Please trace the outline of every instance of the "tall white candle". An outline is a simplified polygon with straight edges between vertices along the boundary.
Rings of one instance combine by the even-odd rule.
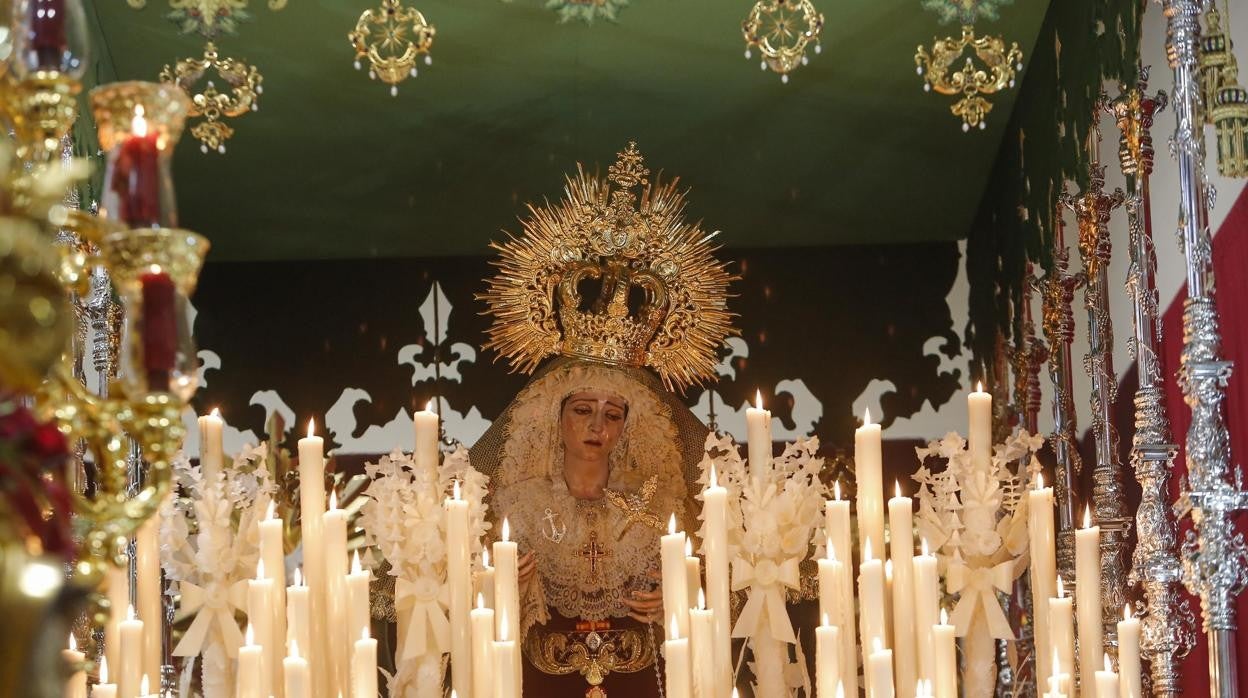
[[[142,670],[143,630],[143,622],[135,617],[135,612],[133,606],[127,606],[127,619],[120,623],[120,666],[118,686],[118,693],[121,698],[135,698],[139,693]]]
[[[348,637],[359,638],[363,637],[370,628],[370,599],[369,592],[370,572],[361,566],[358,550],[352,553],[351,572],[347,575],[346,584],[348,599],[348,623],[347,628]]]
[[[260,546],[260,557],[264,565],[266,577],[272,580],[272,591],[268,606],[271,612],[270,631],[266,640],[266,662],[270,675],[269,685],[275,698],[282,698],[283,688],[281,659],[286,645],[287,629],[286,585],[284,541],[284,521],[275,515],[275,503],[270,500],[265,519],[258,522]]]
[[[748,407],[746,411],[748,449],[748,463],[751,473],[760,473],[771,465],[773,445],[771,431],[771,412],[762,407],[761,391],[756,391],[756,399],[754,407]]]
[[[890,541],[890,556],[893,570],[892,597],[892,614],[893,644],[897,695],[903,698],[913,698],[913,692],[918,679],[915,602],[915,588],[913,564],[913,543],[912,499],[901,496],[900,485],[895,483],[895,496],[888,501]]]
[[[311,679],[308,661],[299,654],[299,644],[293,640],[290,644],[289,654],[283,661],[284,687],[287,698],[311,698]]]
[[[452,489],[452,497],[445,502],[447,521],[446,535],[447,551],[447,580],[450,597],[449,610],[449,619],[451,634],[451,674],[452,686],[459,696],[469,697],[472,692],[472,653],[470,619],[472,586],[470,545],[468,525],[468,502],[460,497],[460,482],[455,479]]]
[[[970,456],[972,470],[987,471],[991,465],[992,443],[992,399],[990,394],[982,390],[982,384],[977,384],[976,390],[968,395],[969,428],[968,439],[968,449]]]
[[[705,596],[700,593],[698,607],[690,610],[690,649],[691,655],[692,693],[695,698],[716,698],[722,694],[715,688],[719,681],[715,655],[715,644],[714,609],[706,609]]]
[[[353,638],[347,635],[347,614],[346,577],[348,573],[347,552],[346,512],[337,507],[336,492],[330,491],[329,508],[322,517],[327,602],[326,611],[332,678],[331,688],[345,696],[350,694],[350,662]]]
[[[935,666],[933,628],[939,621],[939,607],[940,591],[937,558],[929,553],[926,540],[921,542],[921,554],[913,559],[915,587],[915,606],[916,652],[918,659],[918,673],[919,679],[935,685]]]
[[[127,608],[130,604],[130,596],[128,566],[128,559],[124,556],[120,566],[109,567],[105,573],[105,592],[110,604],[110,614],[104,631],[104,651],[109,663],[117,671],[121,666],[121,656],[120,624],[126,619]]]
[[[886,642],[885,627],[886,623],[884,606],[885,592],[885,584],[883,564],[881,560],[875,559],[871,543],[868,539],[863,546],[863,558],[859,568],[860,643],[862,654],[865,687],[869,696],[873,696],[871,682],[874,676],[868,669],[873,647],[878,643],[882,648]]]
[[[203,478],[210,482],[221,472],[224,462],[224,455],[223,436],[224,422],[217,408],[213,408],[210,414],[198,417],[198,421],[200,441],[200,467]]]
[[[703,509],[706,526],[706,537],[703,542],[706,568],[706,588],[705,599],[709,610],[713,611],[713,644],[712,657],[716,684],[720,686],[717,695],[722,695],[732,683],[732,668],[730,627],[731,615],[729,586],[730,582],[727,540],[727,490],[718,484],[715,468],[712,464],[709,474],[708,486],[703,493]],[[695,654],[695,663],[697,648],[690,648]]]
[[[493,642],[494,658],[495,684],[494,698],[518,698],[521,694],[521,680],[519,670],[520,661],[517,644],[508,630],[512,623],[512,619],[505,617],[498,617],[498,640]],[[501,609],[497,612],[502,615]]]
[[[871,689],[870,698],[894,698],[895,692],[893,666],[893,652],[885,648],[877,641],[869,658],[867,669],[871,677],[869,683]]]
[[[310,605],[309,590],[304,584],[301,569],[296,567],[293,576],[293,584],[286,589],[287,606],[286,612],[287,624],[287,633],[286,644],[296,643],[301,647],[310,647],[310,628],[309,621]]]
[[[818,698],[835,698],[836,687],[840,685],[840,662],[839,658],[840,650],[839,629],[835,626],[831,625],[829,616],[823,615],[821,625],[816,628],[816,694]]]
[[[478,593],[476,607],[470,613],[472,629],[473,659],[472,669],[474,698],[492,698],[494,681],[493,646],[495,635],[495,613],[493,609],[486,607],[484,595]]]
[[[255,678],[256,695],[262,698],[267,698],[272,692],[273,673],[271,666],[277,662],[282,644],[277,642],[272,625],[273,613],[272,604],[274,581],[266,576],[263,559],[259,559],[257,566],[256,578],[248,581],[247,601],[248,631],[254,634],[248,640],[248,644],[256,646],[258,659],[257,670],[261,675]],[[240,687],[243,679],[240,675]]]
[[[684,532],[676,530],[676,522],[674,512],[669,519],[668,534],[661,536],[661,558],[663,609],[676,620],[677,627],[677,637],[688,637],[688,584],[685,551],[686,536]]]
[[[378,698],[377,661],[377,641],[369,636],[368,629],[364,628],[360,639],[356,640],[353,646],[352,669],[352,697],[357,698]]]
[[[1078,619],[1079,655],[1080,676],[1086,678],[1094,675],[1101,665],[1101,656],[1103,648],[1102,608],[1101,604],[1100,527],[1091,525],[1089,509],[1085,508],[1084,527],[1076,531],[1076,611]],[[1094,698],[1095,693],[1094,682],[1083,680],[1081,684],[1081,697]]]
[[[832,625],[840,624],[839,578],[844,566],[840,561],[832,557],[827,557],[817,560],[819,587],[819,617],[828,621],[823,624]],[[834,551],[828,545],[828,555],[834,555]]]
[[[142,658],[142,672],[150,676],[160,676],[163,650],[163,626],[162,583],[158,538],[160,515],[158,510],[136,530],[135,537],[136,573],[136,609],[138,616],[144,623]]]
[[[514,648],[520,640],[520,613],[518,599],[518,544],[510,540],[510,527],[508,519],[504,518],[502,526],[502,539],[493,544],[493,557],[495,564],[495,603],[496,635],[500,641],[512,642],[513,649],[501,651],[512,658],[514,665],[511,669],[516,678],[516,690],[518,696],[520,689],[520,664],[519,655]]]
[[[864,547],[869,543],[876,555],[884,556],[886,549],[884,535],[884,504],[882,486],[882,446],[880,425],[872,423],[869,409],[864,415],[864,424],[855,430],[855,459],[857,482],[858,527],[860,545]]]
[[[685,541],[685,557],[687,592],[687,598],[684,604],[687,613],[687,609],[696,606],[697,594],[702,587],[700,559],[692,554],[692,540],[686,534]]]
[[[71,632],[68,637],[68,648],[62,651],[62,656],[66,664],[72,671],[63,691],[63,698],[87,698],[87,679],[86,674],[82,667],[85,657],[84,653],[78,650],[76,640]]]
[[[1054,500],[1053,489],[1044,487],[1042,476],[1038,476],[1036,488],[1028,492],[1029,544],[1031,564],[1030,575],[1034,609],[1045,609],[1049,599],[1056,595],[1054,586],[1056,574],[1054,521]],[[1034,639],[1036,648],[1046,648],[1050,646],[1050,639],[1048,613],[1036,612],[1034,616]],[[1046,677],[1051,675],[1050,652],[1040,650],[1036,656],[1037,676]]]
[[[235,692],[236,698],[265,698],[269,695],[265,687],[265,680],[264,649],[256,641],[253,624],[249,623],[245,633],[245,645],[239,649]]]
[[[328,687],[332,682],[331,660],[328,655],[329,650],[327,626],[328,582],[325,567],[325,552],[323,536],[323,516],[325,512],[325,471],[323,438],[314,435],[314,423],[309,421],[308,436],[298,441],[299,462],[302,552],[303,558],[303,573],[309,592],[309,644],[298,646],[306,658],[303,664],[315,673],[316,685]]]
[[[107,656],[100,659],[99,682],[91,689],[91,698],[117,698],[118,692],[118,686],[108,682],[109,676],[108,668],[109,664]]]
[[[957,666],[955,627],[948,624],[946,611],[941,609],[940,623],[933,628],[935,664],[935,698],[957,698],[958,694],[957,683],[958,664]]]
[[[1059,576],[1055,583],[1057,597],[1048,600],[1050,638],[1054,652],[1055,665],[1050,669],[1054,675],[1060,671],[1073,674],[1075,652],[1073,599],[1065,595],[1063,580]]]
[[[1119,676],[1113,669],[1109,659],[1108,654],[1103,654],[1103,668],[1095,672],[1095,694],[1096,698],[1119,698]]]
[[[675,614],[673,614],[668,625],[668,638],[664,644],[664,653],[666,680],[665,693],[667,698],[690,698],[692,694],[692,684],[690,648],[690,638],[680,636]]]
[[[477,591],[484,596],[485,606],[492,609],[495,605],[494,601],[495,579],[495,569],[490,563],[490,555],[489,548],[483,546],[481,553],[481,559],[482,567],[478,577]]]
[[[416,412],[413,419],[415,442],[414,460],[418,468],[438,465],[440,436],[439,417],[433,409],[433,401],[431,400],[424,410]]]
[[[1142,698],[1142,670],[1140,657],[1141,624],[1140,619],[1133,617],[1130,612],[1130,605],[1125,605],[1124,610],[1124,619],[1117,624],[1119,647],[1118,658],[1119,662],[1120,688],[1123,698]]]
[[[857,666],[858,662],[857,639],[859,634],[855,630],[855,615],[851,534],[850,503],[842,498],[840,481],[836,481],[833,486],[835,499],[825,502],[825,527],[829,546],[840,565],[839,574],[835,575],[837,582],[837,597],[836,614],[831,617],[832,622],[840,629],[839,636],[841,647],[839,658],[841,667],[854,667],[853,671],[841,671],[842,682],[846,695],[856,698],[858,694]]]

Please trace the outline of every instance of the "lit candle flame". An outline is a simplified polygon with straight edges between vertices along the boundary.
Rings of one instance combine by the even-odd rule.
[[[488,547],[483,547],[482,552],[482,564],[483,568],[490,568],[490,560],[489,551]]]
[[[821,626],[826,627],[830,625],[830,621],[829,617],[827,613],[823,613],[821,620]]]
[[[1044,487],[1043,473],[1037,473],[1037,480],[1036,489],[1039,490],[1043,489]]]
[[[312,438],[315,434],[314,429],[314,418],[310,418],[308,425],[307,436],[308,438]]]
[[[676,532],[676,525],[674,511],[669,518],[669,524],[668,529],[669,535],[674,535]]]
[[[877,637],[872,638],[873,653],[883,652],[883,646],[880,638]]]
[[[734,687],[732,693],[732,698],[739,698],[738,688]]]
[[[976,388],[976,392],[983,392],[983,388],[982,379],[981,381],[977,381]]]
[[[835,550],[831,536],[827,536],[825,540],[825,559],[832,561],[837,561]]]
[[[361,640],[370,640],[370,629],[366,626],[362,629]]]
[[[843,682],[838,681],[837,685],[836,694],[836,698],[845,698],[845,694]]]
[[[483,594],[479,592],[476,599],[476,609],[485,609],[485,603]]]
[[[1065,596],[1064,582],[1060,574],[1057,578],[1056,582],[1057,598],[1064,598]]]
[[[142,138],[147,136],[148,131],[147,122],[144,117],[145,111],[143,105],[137,103],[134,108],[134,114],[131,123],[131,135]]]
[[[697,602],[697,606],[699,610],[706,610],[706,602],[705,595],[703,589],[699,586]]]
[[[1132,617],[1129,604],[1124,604],[1123,611],[1123,621],[1131,621]],[[71,638],[72,641],[72,635]]]
[[[946,609],[942,608],[940,615],[940,625],[948,625],[948,614]]]
[[[141,698],[146,698],[150,693],[150,686],[149,679],[147,674],[143,674],[140,681],[139,692]]]
[[[1107,653],[1103,653],[1103,657],[1104,671],[1112,673],[1113,671],[1112,665]]]
[[[499,641],[506,641],[507,639],[508,626],[506,613],[505,609],[500,609],[498,616],[498,629]]]
[[[900,498],[902,497],[899,480],[895,480],[895,498]]]
[[[712,462],[710,469],[708,483],[708,488],[714,488],[718,487],[717,476],[715,466]]]
[[[127,620],[132,621],[136,619],[136,615],[134,607],[131,603],[127,608]]]
[[[266,520],[273,520],[275,517],[275,501],[270,500],[266,513]]]
[[[99,680],[99,684],[108,684],[108,665],[106,657],[102,657],[100,661]]]
[[[330,511],[338,509],[338,503],[336,495],[336,491],[331,489],[329,499],[329,507]]]
[[[362,572],[362,569],[359,556],[359,551],[353,551],[353,555],[351,567],[351,574],[358,574]]]
[[[841,485],[839,480],[834,482],[834,496],[836,501],[840,501],[842,498],[841,489]]]
[[[672,640],[679,639],[677,616],[674,614],[672,614],[669,626],[670,638]]]
[[[298,659],[300,656],[298,644],[296,639],[292,637],[290,643],[289,653],[289,657]]]
[[[254,633],[252,624],[249,622],[247,625],[245,632],[245,645],[250,646],[254,645]]]
[[[256,574],[256,580],[261,580],[265,579],[265,571],[263,558],[259,558],[257,563]]]
[[[1083,520],[1083,528],[1087,529],[1091,527],[1090,511],[1090,506],[1085,505],[1085,510]]]
[[[868,407],[864,408],[864,412],[863,425],[864,427],[868,426],[872,424],[870,412]]]
[[[453,481],[453,500],[458,501],[461,499],[460,482],[458,478]]]
[[[220,411],[218,407],[214,407],[210,412],[210,416],[220,419]]]
[[[921,551],[921,555],[925,556],[929,555],[929,550],[927,541],[925,537],[921,537],[921,543],[920,547]]]
[[[502,542],[509,542],[510,538],[509,539],[510,531],[509,522],[506,516],[503,521],[502,528]]]
[[[756,390],[756,395],[755,408],[761,410],[763,407],[761,399],[761,390]]]
[[[864,562],[873,560],[874,558],[872,552],[871,543],[869,538],[863,543],[863,560]]]
[[[77,651],[77,645],[76,640],[73,634],[69,632],[68,639],[68,646],[69,650],[73,651]]]
[[[430,399],[427,403],[425,410],[427,412],[433,412],[434,404],[434,400]]]
[[[1052,667],[1053,667],[1052,675],[1050,680],[1056,685],[1060,673],[1060,654],[1055,646],[1053,653]]]
[[[693,556],[692,544],[690,538],[686,537],[685,542],[685,556],[688,558]]]

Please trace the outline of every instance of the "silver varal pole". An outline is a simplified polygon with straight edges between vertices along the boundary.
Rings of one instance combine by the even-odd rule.
[[[1248,562],[1244,541],[1234,530],[1232,516],[1246,505],[1240,474],[1231,475],[1228,431],[1224,411],[1225,390],[1233,366],[1222,358],[1219,322],[1213,295],[1212,238],[1208,228],[1207,205],[1211,194],[1204,169],[1204,114],[1198,82],[1199,3],[1195,0],[1163,0],[1167,26],[1167,55],[1174,74],[1173,103],[1177,127],[1171,142],[1171,151],[1178,164],[1180,199],[1178,232],[1185,255],[1188,292],[1183,315],[1184,339],[1178,378],[1192,415],[1185,450],[1187,473],[1180,484],[1181,494],[1175,508],[1179,516],[1191,515],[1194,529],[1183,542],[1183,576],[1186,586],[1201,599],[1203,623],[1208,638],[1211,697],[1238,696],[1234,601],[1248,579],[1245,573]]]
[[[1155,114],[1165,106],[1166,94],[1146,95],[1148,70],[1142,67],[1137,87],[1126,89],[1110,107],[1120,130],[1119,161],[1126,180],[1130,260],[1126,288],[1133,305],[1133,334],[1128,349],[1137,363],[1138,385],[1134,398],[1135,424],[1130,461],[1142,493],[1135,519],[1137,536],[1128,583],[1141,586],[1145,605],[1141,649],[1148,664],[1154,698],[1177,698],[1181,690],[1178,660],[1187,655],[1194,643],[1194,617],[1185,597],[1180,595],[1181,566],[1178,561],[1176,523],[1168,504],[1168,482],[1177,450],[1165,408],[1162,371],[1157,352],[1162,332],[1155,279],[1156,261],[1151,227],[1149,180],[1153,167],[1154,150],[1150,131]]]

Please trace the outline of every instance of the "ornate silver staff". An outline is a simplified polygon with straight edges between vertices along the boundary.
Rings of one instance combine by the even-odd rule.
[[[1068,274],[1069,253],[1064,238],[1064,228],[1060,207],[1055,213],[1053,253],[1053,267],[1035,285],[1042,297],[1042,329],[1049,347],[1048,370],[1054,390],[1053,410],[1054,428],[1051,438],[1055,455],[1055,494],[1057,505],[1057,556],[1058,570],[1069,589],[1074,583],[1074,517],[1073,486],[1083,468],[1076,444],[1076,417],[1072,395],[1071,344],[1074,338],[1074,321],[1072,307],[1074,292],[1082,282],[1082,274]]]
[[[1104,167],[1098,161],[1100,134],[1094,123],[1089,135],[1090,175],[1088,188],[1076,197],[1062,196],[1062,202],[1077,215],[1079,231],[1079,247],[1085,280],[1084,304],[1089,318],[1088,330],[1089,352],[1084,358],[1084,367],[1093,382],[1090,397],[1096,462],[1093,473],[1093,516],[1101,531],[1101,583],[1102,619],[1106,644],[1110,654],[1115,656],[1117,643],[1117,624],[1125,599],[1124,591],[1126,586],[1125,539],[1130,520],[1126,512],[1122,468],[1117,451],[1117,435],[1112,423],[1112,409],[1116,400],[1117,386],[1112,362],[1113,332],[1108,296],[1109,285],[1108,272],[1112,249],[1108,226],[1113,210],[1123,205],[1125,195],[1119,188],[1108,194],[1104,190]]]
[[[1177,124],[1170,148],[1178,166],[1180,190],[1178,233],[1186,256],[1188,296],[1183,307],[1184,342],[1178,379],[1192,413],[1185,448],[1187,474],[1180,482],[1181,495],[1174,509],[1181,517],[1190,514],[1195,528],[1183,541],[1183,576],[1186,586],[1201,598],[1203,621],[1209,644],[1211,696],[1237,697],[1234,600],[1246,583],[1245,569],[1248,563],[1244,540],[1234,529],[1231,516],[1248,502],[1241,488],[1242,475],[1232,477],[1229,461],[1229,438],[1223,408],[1225,388],[1231,372],[1231,363],[1221,359],[1221,336],[1213,295],[1212,242],[1207,219],[1207,204],[1211,196],[1204,169],[1205,160],[1202,101],[1197,80],[1200,3],[1195,0],[1163,0],[1168,31],[1167,54],[1174,76],[1173,103]]]
[[[1126,203],[1131,261],[1125,286],[1133,304],[1133,334],[1128,348],[1137,362],[1138,384],[1134,399],[1135,425],[1130,461],[1143,493],[1136,517],[1137,541],[1128,582],[1142,585],[1145,601],[1142,650],[1149,664],[1153,697],[1176,698],[1181,690],[1177,659],[1187,655],[1194,643],[1194,615],[1177,587],[1182,574],[1177,554],[1176,524],[1168,505],[1168,481],[1178,447],[1172,443],[1170,423],[1165,410],[1162,371],[1156,351],[1162,335],[1154,276],[1156,263],[1151,226],[1149,185],[1154,153],[1150,131],[1155,114],[1167,104],[1165,92],[1146,96],[1148,69],[1142,68],[1138,85],[1122,93],[1110,106],[1120,130],[1119,149],[1120,166],[1128,187]]]

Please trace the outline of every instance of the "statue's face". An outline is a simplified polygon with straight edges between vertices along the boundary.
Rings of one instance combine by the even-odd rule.
[[[622,398],[608,393],[589,391],[582,391],[569,396],[564,402],[561,417],[561,433],[566,453],[579,460],[606,463],[610,454],[620,439],[624,427],[628,406]]]

